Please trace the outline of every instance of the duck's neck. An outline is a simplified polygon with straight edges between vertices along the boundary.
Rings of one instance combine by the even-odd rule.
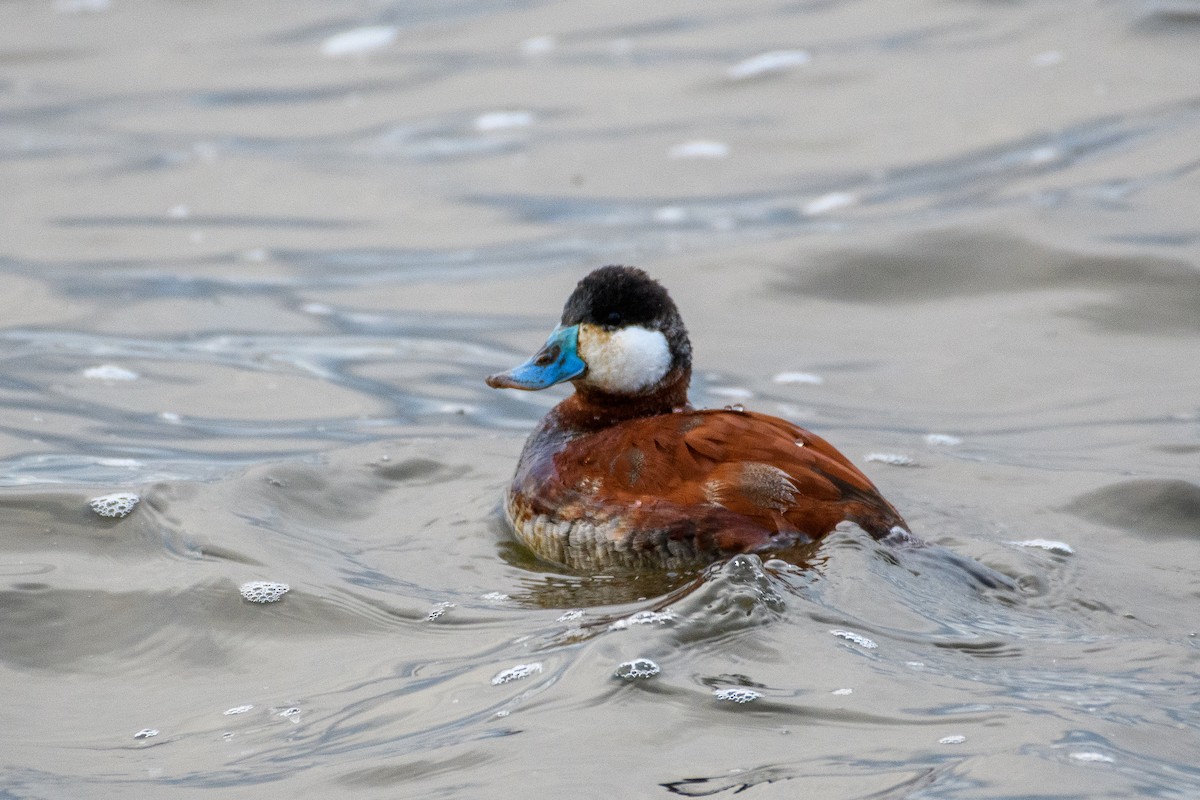
[[[605,428],[630,419],[660,415],[690,408],[688,397],[688,388],[690,381],[690,369],[676,367],[668,373],[652,393],[637,395],[622,395],[605,392],[577,383],[574,394],[558,404],[555,409],[561,427],[576,430],[595,430]]]

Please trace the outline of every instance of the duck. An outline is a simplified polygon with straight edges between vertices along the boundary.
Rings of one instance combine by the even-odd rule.
[[[638,267],[609,265],[586,274],[567,299],[560,320],[540,349],[521,365],[485,378],[491,388],[536,391],[570,381],[574,391],[542,417],[525,443],[503,500],[504,514],[516,538],[541,559],[572,571],[671,569],[707,565],[738,554],[754,553],[764,557],[821,540],[843,522],[853,523],[877,540],[909,536],[907,523],[862,471],[826,440],[785,419],[736,407],[695,409],[687,397],[692,373],[692,347],[682,317],[667,290]]]

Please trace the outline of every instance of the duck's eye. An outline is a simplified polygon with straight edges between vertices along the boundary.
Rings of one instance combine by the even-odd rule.
[[[622,316],[620,312],[614,311],[608,314],[604,323],[609,326],[619,326],[622,321]]]
[[[533,363],[539,367],[545,367],[549,366],[557,361],[561,353],[559,345],[555,345],[550,348],[538,354]]]

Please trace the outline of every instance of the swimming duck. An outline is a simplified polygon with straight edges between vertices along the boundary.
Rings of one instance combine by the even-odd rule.
[[[821,539],[843,521],[852,521],[876,538],[907,534],[907,523],[864,474],[824,439],[784,419],[738,409],[694,409],[687,400],[693,353],[682,318],[666,289],[635,266],[604,266],[584,276],[566,302],[560,322],[540,349],[522,365],[486,378],[489,387],[539,390],[570,380],[575,392],[552,409],[529,436],[505,498],[505,513],[519,540],[544,559],[577,570],[701,565],[740,552],[770,553]]]

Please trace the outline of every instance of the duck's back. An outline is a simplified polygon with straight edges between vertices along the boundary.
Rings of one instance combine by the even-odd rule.
[[[552,420],[529,440],[508,498],[508,514],[519,537],[543,557],[577,568],[639,564],[676,565],[739,552],[766,551],[824,537],[841,521],[853,521],[878,538],[906,525],[898,513],[858,469],[825,440],[785,420],[766,415],[732,410],[689,410],[623,421],[594,431],[558,431]]]

